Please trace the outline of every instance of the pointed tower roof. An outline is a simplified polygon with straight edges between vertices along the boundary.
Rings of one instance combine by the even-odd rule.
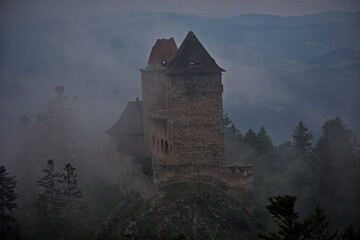
[[[129,101],[125,109],[118,120],[111,128],[106,131],[107,134],[114,137],[122,135],[128,135],[143,134],[143,122],[142,105],[142,101],[138,101],[138,98],[137,101]]]
[[[226,71],[218,66],[215,61],[210,55],[197,38],[194,33],[190,31],[187,35],[174,57],[171,61],[169,65],[169,74],[190,73],[206,73],[221,72]]]
[[[177,51],[177,46],[173,37],[169,39],[158,39],[153,47],[148,61],[148,65],[151,66],[166,66],[172,59],[175,55]]]

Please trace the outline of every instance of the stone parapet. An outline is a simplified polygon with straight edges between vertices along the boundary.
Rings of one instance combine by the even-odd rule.
[[[225,191],[229,194],[247,204],[251,204],[253,199],[254,184],[253,169],[253,165],[234,166],[199,164],[185,164],[183,165],[153,165],[152,167],[154,183],[159,184],[169,184],[181,182],[204,182],[215,186]]]

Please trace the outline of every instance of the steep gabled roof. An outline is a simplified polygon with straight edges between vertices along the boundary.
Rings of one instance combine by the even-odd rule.
[[[143,120],[142,105],[142,101],[129,101],[125,109],[118,120],[111,128],[106,131],[107,134],[114,137],[124,135],[126,135],[143,134]]]
[[[190,73],[223,72],[225,70],[218,66],[215,61],[206,50],[201,43],[197,38],[194,33],[190,31],[187,35],[174,57],[171,61],[169,65],[169,74]]]
[[[158,39],[153,47],[148,61],[148,65],[151,66],[164,66],[168,64],[172,59],[175,55],[177,51],[177,46],[173,37],[169,39]]]

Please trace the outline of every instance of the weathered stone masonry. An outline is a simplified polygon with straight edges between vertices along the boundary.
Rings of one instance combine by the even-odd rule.
[[[253,171],[251,165],[241,166],[224,166],[223,106],[222,101],[223,87],[221,77],[224,70],[217,65],[215,61],[208,53],[193,33],[189,32],[179,49],[177,49],[174,38],[158,40],[152,49],[147,68],[141,69],[142,81],[142,111],[141,118],[143,129],[142,135],[144,140],[144,159],[150,159],[151,169],[151,176],[155,184],[168,184],[178,182],[195,181],[206,182],[227,190],[229,193],[233,193],[242,199],[251,199],[253,191]],[[121,136],[118,141],[124,142],[121,133],[115,134],[112,130],[112,135]]]

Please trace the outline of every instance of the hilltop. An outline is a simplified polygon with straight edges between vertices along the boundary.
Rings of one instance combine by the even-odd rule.
[[[264,211],[255,207],[251,215],[234,199],[228,196],[221,190],[205,183],[179,183],[166,186],[150,199],[145,201],[135,194],[131,195],[128,200],[122,202],[105,221],[97,233],[95,240],[112,239],[185,239],[181,237],[188,239],[237,239],[241,236],[244,239],[254,239],[257,231],[263,231],[266,227],[269,217]]]

